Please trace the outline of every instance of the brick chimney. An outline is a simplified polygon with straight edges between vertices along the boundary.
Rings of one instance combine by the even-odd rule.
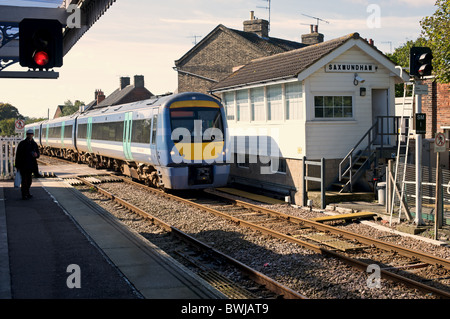
[[[324,42],[324,35],[318,32],[318,26],[316,25],[310,25],[310,33],[308,34],[303,34],[302,37],[302,43],[308,45],[312,45]]]
[[[254,11],[251,11],[250,16],[250,20],[245,21],[243,22],[244,28],[244,32],[249,32],[254,33],[261,37],[265,38],[269,37],[269,22],[266,20],[260,19],[256,19],[254,16]]]
[[[135,88],[143,88],[145,83],[144,82],[144,76],[142,75],[135,75],[134,78],[134,84]]]
[[[120,90],[121,90],[128,86],[129,84],[130,86],[130,78],[128,77],[121,77],[120,80]]]
[[[96,90],[95,93],[95,97],[97,101],[97,105],[101,103],[104,99],[105,101],[106,96],[104,94],[102,90]]]

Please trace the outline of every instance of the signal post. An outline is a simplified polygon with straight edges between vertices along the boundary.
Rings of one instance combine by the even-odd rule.
[[[432,53],[430,48],[426,47],[412,47],[410,51],[410,74],[413,78],[417,90],[415,90],[416,106],[415,116],[416,120],[416,145],[415,149],[416,177],[416,199],[415,222],[417,226],[423,225],[422,212],[422,150],[423,142],[422,135],[426,133],[418,128],[422,127],[426,127],[426,116],[422,112],[422,94],[427,94],[427,88],[424,89],[421,80],[426,76],[430,76],[433,69],[432,64]]]

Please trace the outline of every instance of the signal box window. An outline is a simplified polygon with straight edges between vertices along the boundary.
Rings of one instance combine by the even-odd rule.
[[[314,99],[315,114],[315,118],[333,119],[352,118],[353,116],[353,101],[352,96],[315,96]]]

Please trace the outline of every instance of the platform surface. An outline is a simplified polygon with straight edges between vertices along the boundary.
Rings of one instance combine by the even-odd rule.
[[[14,188],[12,182],[0,182],[0,299],[134,299],[139,298],[160,299],[216,299],[224,297],[201,279],[137,234],[125,227],[112,216],[97,205],[91,202],[70,186],[59,179],[34,179],[31,191],[33,198],[29,200],[22,200],[20,189]],[[73,287],[76,282],[81,283],[81,288]],[[75,271],[72,265],[76,265],[79,270]]]

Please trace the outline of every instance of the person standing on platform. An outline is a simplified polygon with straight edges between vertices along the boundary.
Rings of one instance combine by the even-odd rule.
[[[37,143],[33,139],[34,135],[34,131],[30,128],[26,133],[26,138],[20,142],[17,148],[16,155],[15,165],[16,169],[20,172],[22,178],[21,189],[22,195],[22,199],[26,200],[31,198],[32,196],[29,191],[32,183],[32,176],[33,172],[38,177],[38,165],[36,159],[40,157],[40,155]]]

